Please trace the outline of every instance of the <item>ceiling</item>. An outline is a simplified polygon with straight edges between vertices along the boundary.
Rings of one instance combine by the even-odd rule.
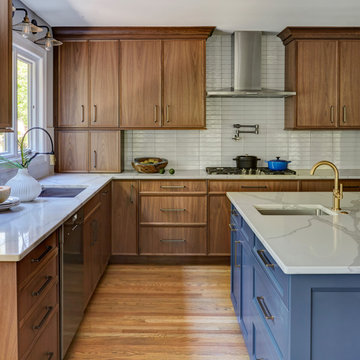
[[[222,31],[247,30],[279,31],[288,26],[360,26],[360,0],[354,0],[201,0],[64,0],[22,0],[24,4],[34,11],[52,26],[207,26],[215,26]]]

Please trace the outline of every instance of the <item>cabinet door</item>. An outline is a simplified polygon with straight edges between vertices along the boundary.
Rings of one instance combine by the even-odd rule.
[[[339,41],[340,53],[340,127],[351,128],[360,128],[360,105],[359,100],[360,92],[359,88],[360,78],[360,69],[359,65],[360,51],[360,41],[356,40],[352,41]]]
[[[164,126],[171,128],[205,128],[205,40],[167,40],[163,42],[164,62],[164,76],[163,80],[164,88]]]
[[[88,131],[57,131],[57,172],[87,172],[89,167],[88,160]]]
[[[90,165],[90,172],[121,172],[121,153],[120,155],[121,147],[121,135],[120,131],[91,131],[90,140],[90,158],[91,156]]]
[[[209,255],[230,255],[230,231],[229,227],[230,217],[230,203],[226,196],[227,195],[210,195],[209,198],[209,242],[209,249],[208,251]]]
[[[136,181],[113,181],[112,184],[112,255],[137,255],[137,220],[138,186]]]
[[[91,116],[90,125],[93,127],[118,127],[119,103],[119,41],[113,41],[103,40],[101,41],[89,41],[90,65],[90,112]]]
[[[242,247],[240,241],[237,236],[237,232],[231,232],[231,298],[236,316],[239,322],[240,320],[240,310],[241,288],[241,262],[242,254],[241,256]]]
[[[325,40],[305,41],[298,41],[298,72],[297,77],[298,81],[297,90],[297,121],[296,123],[298,128],[332,128],[337,126],[338,112],[338,107],[337,103],[338,99],[337,52],[337,41]]]
[[[161,41],[142,41],[132,40],[130,41],[121,41],[121,111],[120,126],[123,128],[154,128],[161,126]]]
[[[58,88],[59,93],[58,112],[58,127],[87,127],[89,114],[88,105],[88,41],[70,41],[63,44],[59,49],[59,62],[58,75],[59,81]]]
[[[101,246],[101,273],[103,273],[108,263],[111,253],[111,186],[109,183],[101,192],[101,240],[100,238]]]
[[[11,110],[12,104],[12,50],[11,11],[11,2],[7,0],[0,0],[0,52],[2,55],[0,58],[0,80],[1,78],[0,87],[0,132],[8,129],[12,127],[12,114]]]

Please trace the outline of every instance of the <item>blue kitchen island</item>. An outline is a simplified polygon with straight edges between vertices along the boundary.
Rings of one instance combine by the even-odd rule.
[[[360,193],[345,193],[342,206],[349,214],[335,213],[331,211],[331,193],[227,193],[231,203],[231,298],[251,360],[360,360]]]

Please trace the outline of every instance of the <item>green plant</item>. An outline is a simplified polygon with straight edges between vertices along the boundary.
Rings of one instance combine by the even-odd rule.
[[[18,143],[20,151],[21,159],[21,163],[19,162],[10,160],[3,156],[0,156],[0,160],[5,162],[4,166],[11,168],[26,169],[29,165],[32,159],[31,157],[30,159],[30,155],[25,152],[25,146],[24,142],[18,141]]]

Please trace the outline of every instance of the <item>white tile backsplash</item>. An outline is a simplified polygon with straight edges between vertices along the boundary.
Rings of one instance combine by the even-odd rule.
[[[324,159],[332,161],[340,168],[360,169],[360,132],[355,130],[339,131],[284,131],[284,99],[276,99],[209,98],[206,105],[207,130],[139,130],[125,131],[125,169],[131,169],[131,162],[133,158],[143,156],[155,156],[164,157],[169,160],[169,166],[181,170],[194,170],[203,169],[207,166],[235,166],[234,157],[243,154],[255,155],[262,159],[261,165],[266,165],[263,160],[269,160],[278,156],[292,161],[291,168],[310,168],[314,162]],[[207,42],[206,64],[207,68],[207,89],[214,89],[231,86],[231,36],[215,34]],[[281,41],[275,35],[264,34],[262,40],[262,84],[263,88],[284,89],[284,47]],[[231,140],[234,135],[233,123],[239,123],[249,125],[260,124],[260,135],[242,134],[239,141]]]

